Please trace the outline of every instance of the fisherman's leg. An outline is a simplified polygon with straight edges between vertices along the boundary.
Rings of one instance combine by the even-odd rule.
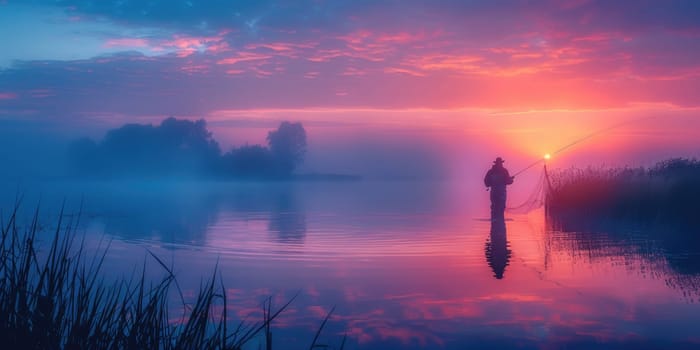
[[[492,219],[497,220],[501,220],[504,216],[504,212],[505,206],[504,204],[502,191],[492,188],[490,196],[491,202],[491,215]]]
[[[494,196],[496,200],[495,202],[498,210],[505,210],[506,195],[505,191],[500,189],[496,191],[494,191]]]

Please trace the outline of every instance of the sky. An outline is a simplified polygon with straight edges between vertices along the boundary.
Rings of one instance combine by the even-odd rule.
[[[296,1],[154,0],[150,1],[24,0],[0,0],[0,119],[6,130],[22,127],[47,133],[85,134],[97,137],[107,129],[129,122],[154,123],[169,116],[206,119],[223,147],[263,142],[266,131],[282,120],[302,120],[316,148],[356,148],[358,155],[389,146],[399,150],[430,145],[483,162],[497,153],[514,157],[521,164],[583,136],[621,122],[629,123],[588,145],[589,159],[601,159],[596,152],[635,154],[640,158],[699,154],[692,142],[700,136],[700,98],[700,2],[689,0],[647,1],[546,0],[380,1]],[[333,160],[332,154],[312,153],[318,163]],[[467,145],[462,139],[485,141]]]

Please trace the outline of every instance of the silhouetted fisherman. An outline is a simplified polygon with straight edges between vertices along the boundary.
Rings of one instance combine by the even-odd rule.
[[[504,160],[500,157],[497,157],[491,169],[487,173],[484,179],[485,186],[490,187],[491,211],[492,218],[502,218],[506,207],[506,186],[512,184],[514,179],[509,173],[507,169],[503,167]]]

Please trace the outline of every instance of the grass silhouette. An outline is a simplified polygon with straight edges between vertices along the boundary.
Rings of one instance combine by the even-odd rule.
[[[546,195],[547,214],[556,219],[563,220],[588,220],[609,219],[632,220],[648,223],[660,223],[696,227],[700,227],[700,161],[693,159],[675,158],[661,162],[650,168],[604,168],[568,169],[552,173],[550,177],[550,185]]]
[[[271,298],[264,303],[263,320],[256,323],[239,323],[237,327],[229,330],[226,291],[215,268],[211,278],[202,283],[194,303],[186,303],[172,270],[155,255],[150,254],[167,273],[162,279],[154,281],[147,279],[145,262],[140,274],[113,282],[106,282],[101,272],[107,249],[102,250],[91,258],[87,257],[84,242],[76,242],[77,219],[66,222],[62,211],[48,247],[38,244],[40,228],[37,208],[30,225],[23,229],[17,224],[18,204],[8,218],[3,218],[0,240],[0,342],[3,348],[25,349],[242,349],[254,339],[262,339],[266,349],[272,349],[271,322],[290,305],[294,298],[279,308],[273,311]],[[172,313],[168,310],[174,288],[183,302],[183,313],[177,322],[172,322]],[[311,345],[312,349],[318,347],[318,337],[330,315],[321,324]]]

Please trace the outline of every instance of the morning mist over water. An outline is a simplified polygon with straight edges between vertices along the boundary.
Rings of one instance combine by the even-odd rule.
[[[564,168],[577,165],[606,166],[647,166],[669,157],[695,157],[699,149],[694,141],[697,136],[698,122],[695,110],[652,107],[595,111],[532,111],[524,114],[482,110],[433,110],[429,109],[401,110],[326,110],[307,112],[300,110],[278,110],[258,112],[230,112],[230,119],[204,118],[207,128],[223,153],[244,145],[265,145],[267,134],[285,120],[300,122],[308,132],[308,146],[304,161],[298,169],[298,173],[337,173],[357,175],[371,179],[401,179],[460,180],[473,174],[478,179],[495,154],[503,156],[520,169],[539,159],[542,155],[567,147],[551,161],[552,166]],[[3,175],[25,178],[67,177],[70,173],[67,158],[69,144],[84,137],[100,142],[109,131],[137,121],[80,121],[74,126],[68,123],[4,120],[2,157],[12,164]],[[146,119],[142,124],[158,126],[166,117]],[[196,121],[198,117],[176,119]],[[257,113],[265,113],[255,119]]]
[[[567,1],[371,2],[315,1],[31,1],[0,0],[0,197],[0,344],[9,349],[592,349],[694,349],[700,347],[696,326],[700,318],[700,184],[699,7],[694,1],[638,2]]]

